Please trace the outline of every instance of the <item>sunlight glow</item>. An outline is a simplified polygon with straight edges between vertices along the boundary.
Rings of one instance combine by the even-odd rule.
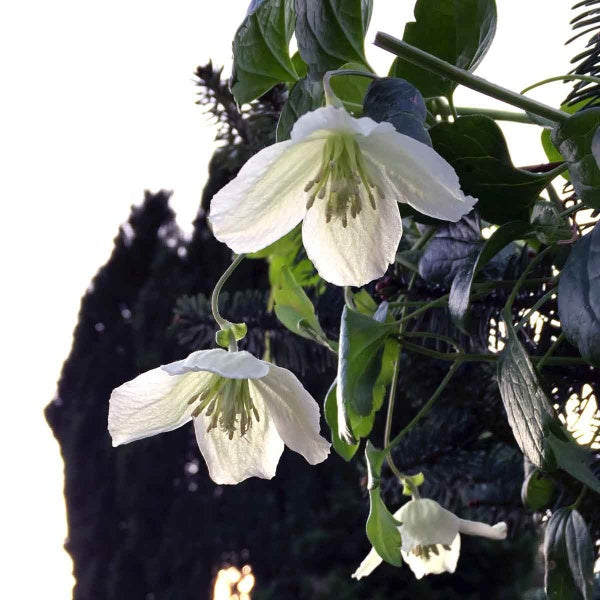
[[[217,575],[214,587],[213,600],[251,600],[250,593],[255,584],[255,579],[250,565],[246,565],[240,570],[233,566],[226,568],[220,570]]]

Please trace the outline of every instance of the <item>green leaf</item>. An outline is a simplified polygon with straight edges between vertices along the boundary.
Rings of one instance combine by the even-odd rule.
[[[558,311],[563,330],[568,341],[577,347],[582,357],[595,366],[600,366],[600,224],[596,224],[592,231],[580,239],[574,246],[562,270],[558,288]]]
[[[595,134],[600,124],[600,108],[589,108],[576,113],[560,124],[553,130],[551,138],[553,143],[566,160],[572,184],[579,197],[589,208],[600,209],[600,169],[592,153],[592,142]]]
[[[518,339],[512,323],[507,321],[508,340],[498,363],[498,380],[500,393],[514,437],[523,453],[533,465],[546,471],[555,471],[556,464],[552,449],[546,444],[545,439],[552,423],[557,419],[553,409],[540,385],[530,360]]]
[[[353,300],[356,310],[361,313],[368,316],[372,317],[377,310],[378,306],[374,299],[370,295],[364,288],[361,289],[353,295]]]
[[[400,524],[389,511],[381,498],[380,483],[381,470],[385,457],[384,452],[376,449],[368,440],[366,447],[365,454],[367,462],[368,476],[368,484],[370,503],[370,510],[366,526],[367,537],[381,558],[394,566],[401,566],[402,560],[400,549],[402,541],[399,529]]]
[[[491,44],[495,33],[497,16],[495,0],[417,0],[414,11],[415,21],[406,24],[403,36],[404,41],[463,69],[471,71],[480,63]],[[404,78],[416,86],[425,97],[443,96],[450,97],[457,84],[449,80],[418,67],[407,61],[398,58],[392,65],[390,75]]]
[[[279,287],[273,291],[274,310],[279,321],[292,332],[303,337],[317,341],[321,343],[326,343],[327,337],[320,325],[315,313],[313,304],[302,288],[296,281],[288,266],[283,266],[280,272]]]
[[[431,139],[425,127],[427,109],[421,93],[411,84],[401,78],[380,78],[369,85],[364,101],[364,114],[377,122],[386,121],[391,123],[398,132],[409,136],[421,142],[431,146]]]
[[[331,439],[334,449],[344,460],[349,461],[352,459],[359,447],[359,443],[348,443],[340,436],[338,420],[338,411],[336,389],[337,391],[337,382],[334,381],[329,390],[326,396],[324,404],[324,415],[331,432]]]
[[[592,150],[592,154],[595,160],[598,167],[600,168],[600,127],[596,131],[592,140],[592,144],[591,148]]]
[[[477,273],[497,255],[502,249],[515,240],[525,237],[531,229],[530,224],[519,221],[513,221],[505,224],[500,227],[483,243],[478,252],[471,254],[463,263],[457,271],[452,283],[448,305],[453,320],[461,327],[465,324],[469,306],[472,285]]]
[[[330,0],[319,2],[312,0],[296,0],[295,5],[297,14],[296,37],[300,54],[309,67],[309,74],[315,77],[322,76],[326,71],[338,69],[345,63],[356,62],[367,65],[364,49],[364,40],[371,17],[372,7],[372,0]]]
[[[246,323],[230,323],[229,327],[217,331],[215,335],[216,344],[224,348],[228,348],[231,340],[239,341],[247,335],[247,327]]]
[[[381,323],[373,319],[345,306],[342,313],[340,335],[338,373],[338,390],[339,398],[344,406],[351,408],[360,416],[369,416],[372,412],[376,401],[380,396],[382,392],[376,388],[381,370],[386,338],[393,332],[397,332],[398,326],[394,323]]]
[[[370,78],[361,76],[351,75],[338,75],[331,78],[331,87],[333,92],[343,103],[345,109],[356,117],[360,117],[363,113],[363,102],[370,82]],[[349,62],[340,67],[341,70],[353,70],[367,72],[371,71],[363,63]]]
[[[552,501],[556,493],[556,483],[546,474],[542,471],[536,468],[532,468],[526,476],[522,486],[521,494],[523,503],[527,508],[533,511],[539,511],[548,507]]]
[[[579,512],[570,508],[561,508],[553,513],[547,524],[544,541],[545,570],[545,588],[548,600],[591,600],[593,595],[594,565],[594,547],[586,524]]]
[[[484,220],[496,224],[501,224],[514,220],[529,221],[530,208],[541,192],[558,174],[561,168],[545,173],[533,173],[514,167],[511,160],[506,142],[501,130],[494,120],[484,115],[462,116],[452,123],[440,123],[429,130],[434,149],[444,157],[456,170],[464,192],[478,198],[477,209]]]
[[[233,54],[232,93],[239,104],[247,103],[262,95],[278,83],[296,81],[298,77],[289,54],[289,43],[293,34],[295,17],[293,0],[259,0],[251,3],[248,13],[235,35],[233,42]]]
[[[291,132],[295,123],[299,117],[306,113],[317,109],[324,105],[324,93],[321,79],[316,82],[305,77],[295,83],[291,89],[287,100],[281,112],[277,126],[276,136],[277,142],[281,142],[290,138]]]

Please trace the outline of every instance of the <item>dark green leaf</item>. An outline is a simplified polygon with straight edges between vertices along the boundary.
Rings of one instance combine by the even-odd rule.
[[[532,468],[526,476],[522,486],[522,490],[521,494],[523,503],[527,508],[533,511],[539,511],[548,507],[555,495],[556,491],[556,484],[549,476],[542,471],[536,468]]]
[[[454,321],[460,325],[464,324],[467,315],[473,281],[478,272],[496,256],[502,249],[515,240],[523,238],[531,228],[529,224],[519,221],[513,221],[505,224],[500,227],[480,246],[479,250],[466,256],[458,268],[452,283],[449,300],[449,310]]]
[[[558,289],[558,305],[559,317],[566,337],[573,345],[577,346],[582,357],[596,366],[600,366],[600,224],[596,224],[592,231],[586,235],[575,244],[562,271]]]
[[[545,173],[532,173],[513,166],[502,131],[493,119],[485,116],[473,115],[458,118],[454,123],[440,123],[429,130],[434,149],[444,157],[456,170],[464,192],[478,198],[477,208],[483,219],[495,224],[502,224],[512,220],[520,220],[529,221],[529,210],[541,191],[556,177],[561,168]]]
[[[337,399],[336,392],[338,383],[334,381],[326,396],[324,404],[324,410],[325,418],[331,432],[331,439],[334,449],[344,460],[348,461],[352,459],[359,447],[359,443],[348,443],[341,437],[339,429]]]
[[[439,228],[434,236],[427,245],[419,261],[418,267],[420,276],[428,282],[450,285],[456,275],[468,265],[472,267],[474,260],[472,255],[477,254],[482,245],[481,236],[480,220],[476,212],[471,212],[456,223],[448,223]]]
[[[299,117],[306,113],[317,109],[324,105],[324,95],[322,81],[313,81],[307,78],[303,78],[295,83],[291,89],[286,103],[283,108],[278,122],[276,134],[277,142],[281,142],[290,138],[292,128]]]
[[[590,108],[576,113],[555,128],[552,133],[552,142],[566,160],[571,181],[577,194],[584,203],[591,208],[600,209],[600,169],[592,153],[592,142],[595,134],[600,124],[600,108]]]
[[[369,86],[364,101],[364,114],[377,122],[386,121],[391,123],[398,132],[409,136],[421,142],[431,146],[431,139],[425,127],[426,114],[427,110],[424,100],[420,92],[411,84],[401,78],[382,78],[372,82]]]
[[[595,160],[598,167],[600,168],[600,127],[596,131],[592,140],[592,154]]]
[[[397,325],[393,323],[381,323],[346,306],[343,310],[341,321],[338,372],[338,395],[343,405],[353,409],[359,416],[367,416],[372,413],[375,401],[379,396],[381,391],[377,389],[377,383],[381,370],[386,338],[393,332],[397,332]]]
[[[296,37],[300,54],[309,67],[309,73],[313,76],[321,76],[327,71],[337,69],[349,61],[368,65],[364,51],[364,40],[371,17],[372,7],[372,0],[328,0],[324,1],[306,0],[295,0],[297,17],[296,28]]]
[[[370,501],[370,510],[366,526],[367,537],[381,558],[394,566],[401,566],[402,562],[401,551],[401,536],[399,530],[399,523],[389,511],[381,498],[380,483],[381,470],[385,457],[383,451],[377,450],[368,440],[365,451],[368,473],[368,485]]]
[[[511,322],[507,323],[508,335],[506,345],[498,363],[498,381],[501,396],[513,434],[521,450],[533,465],[547,471],[555,470],[555,460],[552,451],[545,442],[545,437],[556,418],[554,411],[540,385],[530,360],[518,339]]]
[[[586,523],[578,512],[570,508],[561,508],[554,512],[548,522],[546,529],[544,543],[545,569],[545,587],[548,600],[591,600],[593,587],[594,547]]]
[[[414,8],[415,22],[407,22],[403,37],[404,41],[463,69],[472,70],[480,63],[492,42],[496,27],[496,7],[495,0],[418,0]],[[389,74],[409,80],[427,97],[440,96],[451,96],[456,83],[418,67],[407,61],[397,58]]]
[[[298,77],[289,54],[289,43],[294,31],[295,14],[292,0],[260,0],[251,3],[248,13],[235,35],[233,43],[233,54],[232,93],[239,104],[250,102],[281,82],[297,81]]]

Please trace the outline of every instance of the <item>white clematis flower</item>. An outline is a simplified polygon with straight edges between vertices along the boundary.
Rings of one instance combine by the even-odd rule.
[[[460,533],[498,540],[506,539],[507,527],[503,521],[493,526],[484,523],[461,519],[431,499],[410,500],[393,515],[402,524],[398,527],[402,538],[401,553],[405,561],[413,571],[417,579],[421,579],[424,575],[455,571],[460,553]],[[374,569],[382,563],[382,559],[373,548],[352,576],[357,579],[368,576]]]
[[[320,411],[317,403],[290,371],[258,359],[246,351],[232,352],[220,349],[193,352],[185,359],[146,372],[113,390],[109,404],[108,428],[115,446],[176,429],[193,419],[198,446],[207,464],[211,478],[218,484],[235,484],[253,476],[269,479],[274,476],[284,445],[299,453],[311,464],[321,463],[328,456],[330,445],[320,434]]]
[[[453,167],[430,147],[396,131],[389,122],[378,123],[367,117],[355,119],[342,108],[330,106],[304,114],[295,124],[290,139],[267,147],[251,158],[241,169],[238,176],[213,197],[209,219],[215,236],[237,253],[256,252],[278,240],[303,220],[303,242],[308,255],[323,278],[336,285],[361,286],[384,274],[389,264],[393,262],[402,233],[402,224],[398,203],[407,203],[422,213],[439,219],[456,222],[471,210],[477,200],[461,192],[458,176]]]

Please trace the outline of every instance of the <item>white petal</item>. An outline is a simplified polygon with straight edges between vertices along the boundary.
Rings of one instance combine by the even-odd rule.
[[[457,516],[442,507],[436,501],[429,499],[410,500],[396,512],[398,520],[403,524],[400,528],[402,539],[402,549],[407,553],[418,545],[451,544],[459,530],[459,520]]]
[[[450,550],[445,549],[440,545],[436,546],[438,554],[429,551],[429,557],[427,558],[423,554],[419,556],[402,551],[402,555],[405,561],[409,566],[417,579],[421,579],[424,575],[433,574],[439,574],[445,572],[454,573],[460,553],[460,535],[457,534],[450,545]]]
[[[374,548],[373,547],[369,553],[361,563],[355,572],[350,576],[358,580],[371,574],[375,568],[379,566],[383,561]]]
[[[203,414],[193,420],[198,446],[206,462],[210,476],[216,484],[236,484],[250,477],[254,476],[266,479],[270,479],[275,475],[278,462],[283,451],[284,445],[275,428],[264,406],[259,399],[253,398],[255,406],[260,413],[260,421],[253,420],[252,425],[242,438],[237,431],[231,440],[226,433],[218,427],[207,432],[210,419]]]
[[[345,109],[328,106],[304,114],[295,123],[291,133],[291,141],[298,142],[308,138],[313,139],[325,138],[334,133],[358,134],[366,136],[382,126],[367,116],[357,119],[351,116]],[[386,130],[388,124],[394,132],[394,127],[388,123],[384,127]]]
[[[258,359],[247,351],[231,352],[219,348],[208,350],[202,350],[191,353],[186,359],[168,364],[161,368],[171,375],[178,375],[190,372],[197,372],[204,371],[214,373],[230,379],[250,379],[263,377],[267,374],[269,369],[268,364]]]
[[[320,167],[325,139],[298,143],[284,141],[265,148],[248,160],[235,179],[219,191],[212,199],[209,218],[215,237],[226,244],[236,253],[254,252],[264,248],[284,236],[300,222],[305,212],[307,197],[304,189],[309,181],[316,176]]]
[[[455,222],[473,209],[476,199],[466,195],[461,191],[458,177],[453,167],[434,150],[428,146],[396,131],[377,129],[368,138],[356,138],[364,155],[385,174],[384,189],[385,194],[400,202],[407,202],[418,211],[435,218]]]
[[[207,376],[200,373],[191,373],[184,375],[170,375],[161,368],[156,368],[140,375],[134,379],[114,389],[110,397],[108,421],[108,427],[114,446],[130,442],[164,432],[170,431],[179,427],[190,420],[193,408],[187,401],[200,392]]]
[[[507,536],[507,525],[503,521],[491,526],[485,523],[460,519],[459,522],[459,531],[464,534],[478,536],[498,540],[504,540]]]
[[[327,224],[326,219],[326,199],[316,199],[312,207],[308,210],[303,223],[303,242],[308,255],[322,278],[338,286],[362,286],[375,279],[383,276],[389,266],[395,259],[396,252],[402,233],[402,222],[397,204],[393,199],[378,200],[375,211],[367,202],[363,204],[362,210],[354,219],[348,214],[347,227],[344,228],[340,219],[335,217]]]
[[[320,413],[318,404],[304,388],[300,382],[290,371],[273,365],[269,365],[269,374],[263,378],[249,381],[250,397],[260,396],[283,442],[292,450],[299,453],[311,464],[317,464],[326,459],[330,451],[330,444],[324,438],[319,435],[320,427]]]

